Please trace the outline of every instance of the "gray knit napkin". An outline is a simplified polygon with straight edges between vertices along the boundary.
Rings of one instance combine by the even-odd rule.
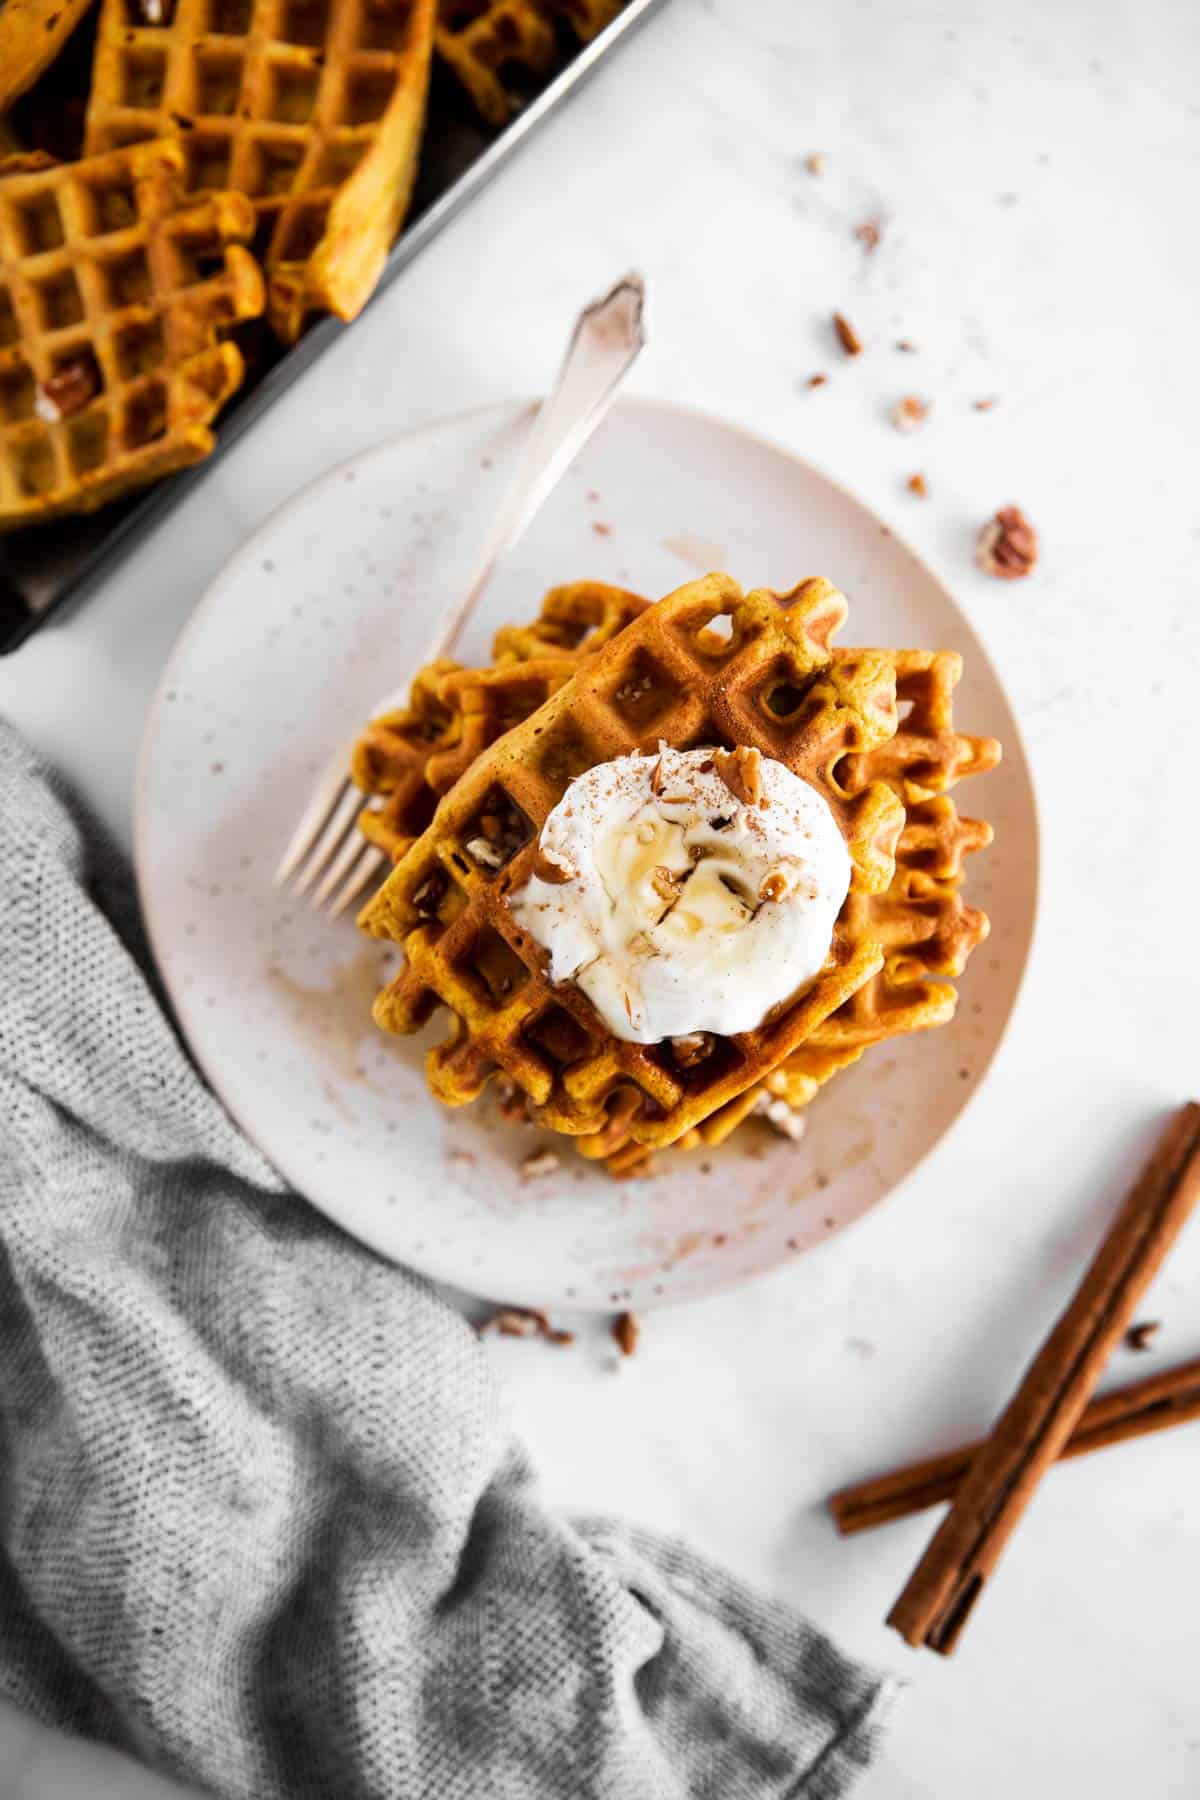
[[[244,1800],[636,1800],[845,1795],[874,1757],[891,1684],[842,1657],[815,1629],[680,1546],[612,1523],[569,1524],[548,1512],[507,1429],[487,1358],[472,1329],[421,1280],[380,1261],[307,1208],[240,1134],[188,1062],[155,994],[124,868],[15,736],[0,724],[0,1693],[48,1724],[125,1748],[166,1774]]]

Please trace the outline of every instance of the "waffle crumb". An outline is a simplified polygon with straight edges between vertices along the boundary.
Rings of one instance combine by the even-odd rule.
[[[891,409],[890,415],[891,421],[896,429],[907,433],[917,428],[926,418],[930,410],[930,403],[915,395],[909,394],[900,398]]]
[[[1010,580],[1028,577],[1037,563],[1039,548],[1035,529],[1018,507],[1010,505],[999,510],[980,532],[976,548],[976,562],[983,571],[1000,579]]]
[[[615,1317],[611,1327],[611,1335],[623,1357],[633,1356],[639,1342],[640,1328],[636,1316],[630,1312],[624,1311]]]
[[[543,1178],[555,1173],[561,1168],[561,1159],[555,1151],[545,1149],[530,1154],[521,1162],[520,1171],[523,1180],[534,1180]]]
[[[832,315],[832,323],[840,345],[847,356],[856,356],[862,353],[864,347],[862,339],[844,314],[836,310]]]
[[[909,491],[918,497],[925,498],[929,492],[927,480],[924,474],[920,472],[916,472],[909,477],[906,485]]]

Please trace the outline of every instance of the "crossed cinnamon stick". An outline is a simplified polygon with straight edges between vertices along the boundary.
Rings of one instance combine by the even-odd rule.
[[[1200,1104],[1192,1102],[1175,1115],[1068,1306],[1028,1370],[1013,1399],[984,1443],[838,1494],[831,1503],[842,1530],[854,1530],[952,1495],[953,1503],[887,1620],[911,1644],[950,1654],[1037,1485],[1054,1461],[1200,1414],[1200,1362],[1149,1379],[1122,1393],[1087,1404],[1141,1297],[1200,1198]]]

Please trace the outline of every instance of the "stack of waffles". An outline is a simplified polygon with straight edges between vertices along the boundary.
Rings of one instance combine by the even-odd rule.
[[[557,61],[565,41],[587,40],[616,16],[621,0],[99,0],[79,160],[52,164],[42,153],[16,154],[0,117],[0,531],[95,507],[204,456],[212,446],[211,421],[244,377],[234,327],[264,313],[277,339],[291,344],[318,311],[353,319],[370,297],[409,206],[424,126],[434,45],[490,123],[502,124]],[[0,113],[54,62],[89,0],[0,0]],[[59,67],[77,60],[78,38]]]
[[[469,1103],[491,1082],[534,1123],[565,1135],[620,1176],[645,1171],[652,1149],[717,1144],[754,1115],[791,1129],[822,1084],[884,1039],[946,1023],[956,1006],[954,982],[989,925],[962,897],[966,856],[991,841],[990,826],[960,817],[948,789],[997,763],[999,745],[955,731],[952,699],[962,666],[955,653],[837,648],[832,641],[847,615],[843,597],[825,581],[807,581],[789,595],[743,591],[726,576],[712,575],[652,605],[627,592],[585,583],[552,590],[533,624],[498,633],[491,668],[469,671],[447,662],[421,672],[407,709],[371,722],[358,746],[353,773],[369,797],[361,829],[395,858],[394,872],[360,918],[364,929],[403,948],[403,967],[376,1004],[376,1020],[391,1032],[412,1033],[444,1008],[450,1029],[426,1060],[431,1091],[449,1106]],[[507,899],[529,878],[543,823],[574,777],[598,763],[663,745],[745,747],[776,759],[823,794],[849,848],[854,872],[824,967],[814,982],[749,1033],[707,1038],[702,1053],[617,1039],[576,985],[549,982],[544,953],[517,925]]]

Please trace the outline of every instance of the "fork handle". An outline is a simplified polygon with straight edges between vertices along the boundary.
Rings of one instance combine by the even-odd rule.
[[[485,540],[461,602],[441,624],[424,660],[428,663],[453,652],[501,556],[518,542],[539,509],[609,410],[624,377],[644,346],[645,285],[641,276],[633,272],[615,284],[608,293],[585,308],[574,326],[557,380],[538,411],[512,481]]]

